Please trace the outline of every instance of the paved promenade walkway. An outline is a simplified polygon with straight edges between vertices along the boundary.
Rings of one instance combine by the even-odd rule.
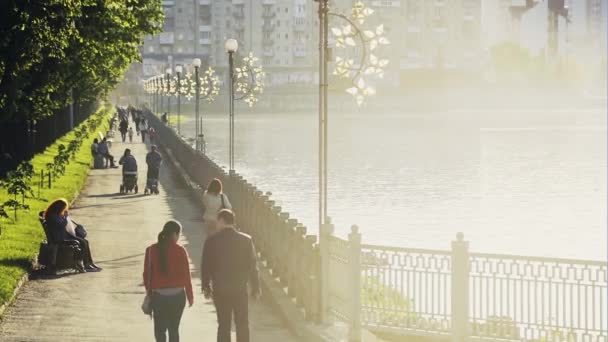
[[[97,264],[104,268],[103,272],[71,275],[52,279],[46,278],[32,280],[24,286],[15,303],[7,312],[0,326],[0,341],[154,341],[152,320],[141,313],[140,307],[144,294],[142,283],[142,271],[145,247],[154,242],[165,221],[174,217],[183,224],[184,230],[181,240],[190,254],[195,294],[195,306],[185,309],[181,327],[181,341],[215,342],[216,320],[214,306],[200,294],[200,261],[203,237],[201,225],[201,211],[176,181],[174,171],[165,165],[161,172],[161,194],[157,196],[142,196],[145,180],[145,147],[140,141],[132,144],[115,143],[111,151],[117,159],[126,147],[131,148],[138,161],[140,194],[134,195],[118,195],[121,176],[120,169],[92,170],[86,186],[71,211],[73,218],[87,228],[94,258]],[[279,320],[263,302],[251,303],[252,342],[289,342],[295,340],[281,324]]]

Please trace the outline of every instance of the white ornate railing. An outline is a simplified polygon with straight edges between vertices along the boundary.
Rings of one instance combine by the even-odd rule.
[[[361,253],[362,257],[362,322],[363,326],[381,330],[418,330],[422,333],[426,332],[441,333],[450,332],[451,326],[450,320],[451,300],[451,256],[449,252],[431,250],[385,247],[369,245],[362,245]]]
[[[607,263],[589,261],[474,253],[470,255],[469,305],[472,336],[506,338],[530,341],[607,341]]]
[[[360,235],[351,235],[347,241],[329,234],[323,238],[328,240],[329,280],[330,298],[327,310],[336,318],[351,324],[356,332],[361,326],[377,333],[444,337],[451,336],[454,341],[475,340],[510,340],[544,342],[552,341],[577,342],[607,342],[608,313],[607,262],[475,253],[469,253],[468,244],[460,233],[452,245],[452,249],[445,251],[360,244]],[[351,262],[353,246],[358,246],[360,260]],[[360,306],[353,306],[354,293],[359,293]],[[358,313],[359,321],[353,321],[353,313]],[[352,282],[356,275],[361,282]]]

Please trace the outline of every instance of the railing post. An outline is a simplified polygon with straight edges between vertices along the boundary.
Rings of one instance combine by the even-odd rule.
[[[321,270],[320,274],[321,280],[320,299],[320,319],[322,323],[326,323],[330,321],[329,308],[329,285],[330,287],[329,278],[329,243],[330,237],[333,233],[333,226],[329,217],[327,217],[327,223],[321,225],[320,230],[320,265]]]
[[[351,311],[350,316],[351,322],[349,332],[349,342],[361,342],[361,260],[361,235],[358,226],[354,225],[351,228],[351,232],[349,235],[349,266],[350,268],[349,273],[351,277],[350,281],[351,301]]]
[[[464,233],[458,232],[456,241],[452,241],[452,255],[451,257],[452,265],[451,284],[452,282],[451,301],[452,342],[464,342],[469,334],[469,245],[468,241],[464,241]]]

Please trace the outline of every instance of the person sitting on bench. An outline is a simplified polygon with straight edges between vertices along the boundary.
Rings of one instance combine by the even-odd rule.
[[[115,165],[114,161],[114,157],[110,154],[108,145],[107,138],[104,137],[100,144],[99,142],[98,149],[99,153],[105,157],[106,159],[110,161],[110,165],[113,169],[119,167]]]
[[[69,205],[66,199],[61,198],[54,201],[49,205],[44,213],[44,218],[47,223],[50,234],[52,234],[54,241],[61,241],[74,240],[78,242],[83,252],[84,269],[80,271],[93,272],[97,272],[102,270],[101,268],[94,264],[88,240],[85,239],[86,233],[83,228],[78,229],[78,225],[71,220],[68,214],[68,209]]]

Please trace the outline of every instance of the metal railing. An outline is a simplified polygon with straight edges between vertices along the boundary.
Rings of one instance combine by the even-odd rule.
[[[156,128],[158,141],[163,148],[168,149],[193,182],[192,186],[198,187],[201,196],[206,185],[214,178],[220,179],[236,213],[238,228],[253,237],[261,261],[270,270],[273,277],[286,289],[286,293],[303,312],[309,321],[319,321],[319,263],[320,257],[316,235],[307,235],[307,228],[293,218],[272,200],[269,193],[262,192],[237,173],[228,173],[205,155],[198,151],[169,127],[164,125],[157,117],[148,112],[149,123]]]
[[[360,307],[345,306],[349,312],[338,302],[330,300],[336,296],[331,292],[328,310],[334,317],[351,325],[351,330],[356,331],[362,327],[381,334],[450,337],[455,340],[497,340],[587,342],[606,342],[608,313],[607,262],[477,253],[469,253],[467,240],[459,233],[450,250],[432,250],[360,244],[360,236],[354,241],[340,239],[331,235],[323,237],[328,243],[330,265],[336,259],[348,266],[343,268],[352,274],[328,275],[330,293],[340,279],[352,280],[354,275],[359,276],[362,282],[342,287],[342,294],[360,293]],[[345,252],[354,248],[361,252],[359,265],[344,258]],[[360,313],[360,322],[352,322],[352,314]],[[329,267],[328,272],[335,272],[335,268]],[[345,299],[352,302],[352,296]]]
[[[531,341],[549,340],[554,341],[606,341],[607,315],[607,263],[589,261],[472,253],[470,257],[469,292],[469,304],[471,327],[471,336],[506,338]]]
[[[239,228],[253,237],[261,259],[276,280],[286,289],[286,293],[311,321],[341,320],[349,324],[350,341],[360,341],[362,327],[376,333],[441,337],[451,337],[454,341],[475,340],[513,340],[543,342],[607,342],[608,296],[607,289],[607,262],[471,253],[463,235],[459,233],[450,250],[431,250],[362,244],[358,228],[354,225],[347,239],[334,236],[332,224],[322,225],[319,245],[316,235],[307,235],[308,229],[274,203],[269,193],[263,193],[237,173],[227,173],[205,155],[195,149],[153,115],[149,116],[163,146],[169,149],[193,182],[203,188],[212,178],[219,178],[234,207]]]

